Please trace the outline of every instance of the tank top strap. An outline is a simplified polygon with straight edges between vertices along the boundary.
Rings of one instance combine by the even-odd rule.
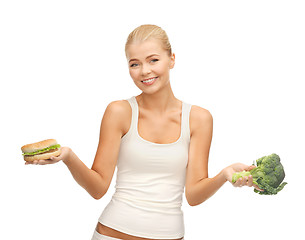
[[[190,115],[191,107],[192,105],[185,102],[182,102],[183,105],[182,110],[182,124],[181,129],[182,133],[182,137],[188,142],[190,141],[190,125],[189,123],[190,119]]]
[[[131,128],[129,132],[134,133],[136,133],[137,129],[138,113],[138,107],[135,96],[132,97],[126,100],[129,102],[129,103],[131,107],[132,111],[132,115],[131,124],[130,128]]]

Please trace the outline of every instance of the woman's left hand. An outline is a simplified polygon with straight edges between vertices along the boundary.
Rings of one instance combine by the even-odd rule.
[[[232,181],[232,177],[235,172],[248,171],[256,167],[253,165],[247,165],[240,163],[235,163],[223,169],[223,173],[226,179],[227,180],[235,187],[241,187],[243,186],[254,187],[258,190],[261,191],[261,190],[258,186],[253,183],[253,179],[252,175],[246,176],[242,178],[239,178],[234,184]]]

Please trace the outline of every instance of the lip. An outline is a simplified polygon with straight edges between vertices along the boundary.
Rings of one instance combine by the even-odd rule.
[[[141,81],[143,84],[149,86],[147,85],[152,85],[157,79],[159,77],[152,77],[152,78],[148,78]],[[148,81],[146,80],[152,80],[151,82],[145,82],[143,81]],[[155,79],[153,80],[151,79]]]

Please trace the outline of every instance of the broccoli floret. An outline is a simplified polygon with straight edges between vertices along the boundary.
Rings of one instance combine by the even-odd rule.
[[[259,188],[265,191],[259,191],[255,189],[253,191],[262,195],[274,195],[281,191],[287,183],[282,181],[284,180],[285,176],[283,165],[281,164],[279,156],[276,154],[270,154],[272,155],[265,156],[256,160],[257,167],[249,171],[238,172],[233,174],[232,179],[232,183],[236,182],[239,178],[251,175],[253,176],[253,183],[259,186]]]

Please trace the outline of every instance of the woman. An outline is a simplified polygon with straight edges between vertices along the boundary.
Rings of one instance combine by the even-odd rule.
[[[172,52],[168,38],[164,30],[154,25],[142,25],[134,30],[128,37],[125,48],[130,75],[137,87],[142,91],[140,95],[129,99],[110,103],[106,109],[101,124],[99,144],[91,170],[80,160],[70,148],[63,146],[61,155],[50,160],[43,160],[32,162],[36,164],[46,164],[55,163],[61,160],[65,163],[76,181],[96,199],[100,199],[107,191],[111,182],[116,165],[118,169],[116,190],[110,202],[101,215],[92,239],[98,240],[109,239],[140,240],[145,239],[168,239],[172,240],[183,239],[184,235],[184,223],[181,208],[184,186],[187,201],[192,206],[200,204],[210,197],[227,181],[231,181],[233,172],[252,169],[251,167],[240,163],[234,164],[223,169],[219,174],[212,178],[208,178],[208,160],[212,134],[212,116],[206,109],[188,104],[179,100],[174,96],[170,83],[170,70],[175,66],[175,56]],[[254,187],[252,177],[248,176],[235,182],[233,186],[237,187],[244,186]]]

